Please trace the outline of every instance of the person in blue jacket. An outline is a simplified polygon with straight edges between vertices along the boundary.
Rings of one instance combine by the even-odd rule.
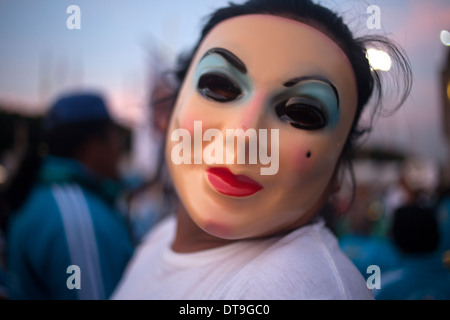
[[[395,211],[391,228],[391,233],[394,244],[398,247],[401,252],[401,259],[398,266],[386,272],[381,274],[381,288],[378,290],[374,290],[374,295],[377,300],[446,300],[450,299],[450,270],[446,269],[442,262],[440,253],[437,249],[441,240],[438,223],[435,216],[435,207],[423,207],[414,204],[400,207]]]
[[[115,207],[115,200],[121,190],[118,177],[118,163],[121,153],[120,130],[110,117],[103,96],[93,93],[74,93],[59,98],[53,105],[44,119],[44,130],[48,153],[43,159],[28,157],[28,166],[24,163],[17,177],[16,192],[11,193],[11,209],[16,209],[9,219],[7,227],[7,262],[9,277],[9,294],[11,299],[107,299],[115,288],[133,251],[133,247],[124,216]]]
[[[437,215],[437,219],[441,236],[440,244],[438,250],[443,262],[446,267],[450,270],[450,190],[446,190],[441,196],[441,198],[438,203],[438,207],[436,215]]]

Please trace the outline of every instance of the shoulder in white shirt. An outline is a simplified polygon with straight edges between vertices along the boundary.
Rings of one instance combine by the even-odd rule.
[[[364,279],[356,268],[340,249],[334,235],[327,229],[322,221],[304,226],[285,235],[258,240],[248,240],[238,241],[221,247],[193,253],[176,253],[170,248],[175,234],[176,220],[173,216],[158,225],[143,241],[129,265],[112,299],[250,299],[254,300],[265,299],[275,300],[280,299],[374,299]]]

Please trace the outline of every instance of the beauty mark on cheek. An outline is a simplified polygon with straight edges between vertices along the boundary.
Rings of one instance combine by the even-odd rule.
[[[291,166],[295,172],[301,173],[309,170],[314,162],[313,159],[313,154],[310,148],[298,148],[296,152],[291,156],[292,161]]]

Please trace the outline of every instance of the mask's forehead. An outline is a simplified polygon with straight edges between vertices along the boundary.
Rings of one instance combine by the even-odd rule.
[[[212,48],[224,48],[234,53],[246,65],[250,77],[258,84],[274,86],[279,86],[293,78],[312,75],[326,78],[334,84],[342,97],[342,103],[356,108],[357,95],[356,82],[352,67],[347,57],[336,42],[320,31],[309,25],[289,19],[270,15],[245,15],[226,20],[215,26],[202,42],[194,57],[192,65],[197,65],[204,54]]]

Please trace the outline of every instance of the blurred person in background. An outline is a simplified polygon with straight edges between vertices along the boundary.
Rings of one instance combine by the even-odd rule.
[[[393,184],[387,189],[384,201],[385,211],[388,220],[390,219],[397,208],[407,205],[418,203],[425,206],[428,206],[435,202],[436,191],[439,183],[439,170],[437,165],[434,161],[430,159],[411,157],[403,163],[397,182]]]
[[[9,295],[7,285],[7,275],[5,269],[5,264],[3,260],[4,256],[4,252],[5,242],[3,233],[0,230],[0,259],[1,257],[0,266],[0,300],[5,300],[9,298]]]
[[[380,223],[383,223],[384,216],[383,207],[378,199],[373,195],[373,191],[368,185],[362,185],[357,188],[353,205],[350,211],[346,214],[345,221],[348,226],[346,232],[339,237],[339,243],[341,248],[364,276],[367,276],[367,268],[372,265],[377,265],[380,269],[382,273],[396,266],[398,262],[398,252],[389,239],[382,233],[378,231]]]
[[[441,239],[438,251],[441,256],[443,262],[446,267],[450,270],[450,189],[446,189],[441,193],[440,198],[438,204],[437,215],[437,219],[439,227]]]
[[[133,237],[134,243],[139,243],[147,232],[169,214],[175,210],[178,202],[178,198],[168,175],[164,152],[165,140],[175,97],[172,93],[175,85],[169,74],[155,70],[151,70],[154,77],[154,82],[150,90],[150,97],[148,105],[150,114],[149,129],[145,134],[150,135],[151,142],[156,145],[155,152],[155,169],[153,174],[136,188],[127,194],[126,199],[126,207]]]
[[[436,254],[440,241],[440,235],[438,223],[436,219],[434,207],[423,207],[415,204],[400,207],[394,212],[391,230],[392,240],[401,253],[401,259],[398,267],[387,272],[381,274],[381,288],[373,291],[375,298],[379,300],[445,300],[450,299],[450,271],[443,266],[440,254]]]
[[[115,207],[115,201],[121,190],[119,179],[118,165],[122,150],[120,130],[109,115],[104,99],[96,93],[76,93],[60,97],[52,106],[44,120],[44,138],[48,154],[41,160],[42,144],[31,145],[21,166],[6,192],[6,196],[11,214],[7,226],[7,263],[9,275],[9,294],[12,299],[107,299],[117,284],[132,253],[133,248],[124,217]],[[69,266],[79,267],[79,277],[68,278],[78,272]]]

